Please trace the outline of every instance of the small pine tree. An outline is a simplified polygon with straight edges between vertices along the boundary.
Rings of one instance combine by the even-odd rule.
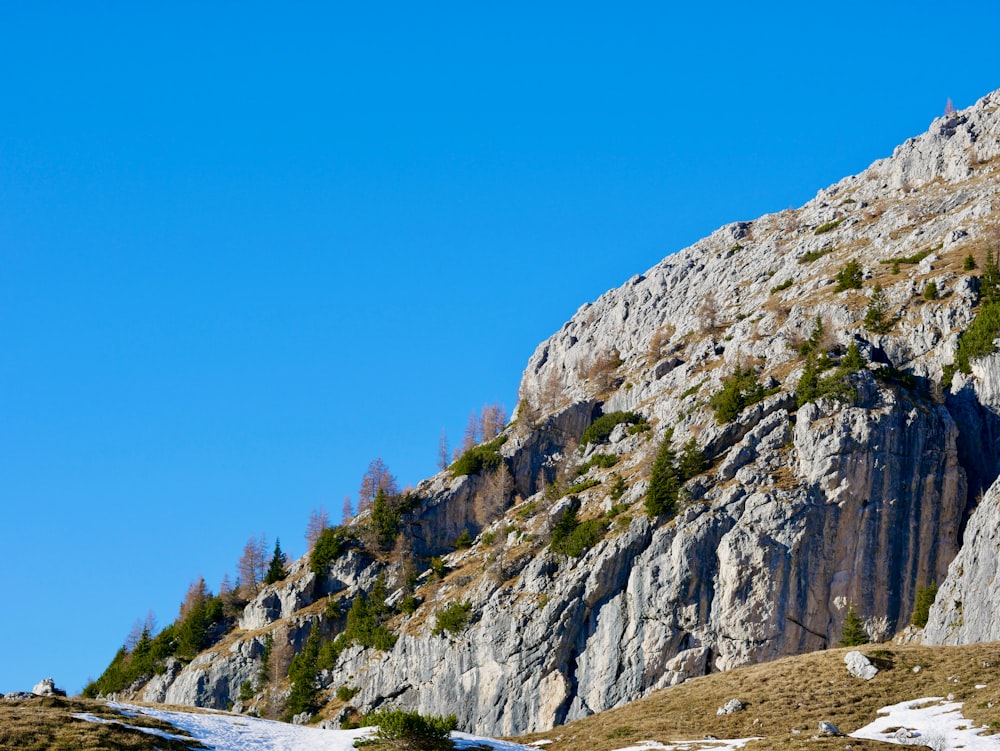
[[[462,533],[455,539],[454,545],[456,549],[466,549],[471,547],[473,543],[473,540],[467,528],[462,530]]]
[[[653,464],[645,501],[645,509],[650,516],[673,515],[677,513],[677,505],[681,482],[677,466],[676,455],[672,447],[672,430],[668,430],[660,446]]]
[[[696,440],[692,437],[684,446],[678,462],[678,468],[680,479],[682,482],[694,477],[702,472],[706,469],[707,462],[703,453],[697,444]]]
[[[868,643],[870,640],[861,617],[856,613],[852,604],[849,609],[845,619],[839,643],[841,647],[857,646]]]
[[[923,297],[925,300],[930,301],[937,299],[938,295],[938,289],[935,280],[930,280],[925,285],[923,292]]]
[[[863,324],[868,331],[879,334],[886,334],[892,327],[892,320],[887,318],[887,304],[884,290],[880,284],[876,283],[873,288],[872,296],[863,320]]]
[[[280,548],[280,539],[276,538],[275,548],[270,563],[269,567],[263,582],[267,585],[273,584],[287,577],[287,572],[286,568],[287,562],[287,557]]]
[[[998,268],[991,249],[987,248],[984,265],[983,272],[980,278],[980,299],[984,304],[995,302],[1000,298],[1000,271]]]
[[[969,253],[964,260],[963,265],[963,269],[966,271],[971,271],[977,269],[977,264],[974,255],[971,253]]]
[[[851,289],[861,289],[863,276],[861,267],[856,260],[852,259],[845,264],[836,276],[836,286],[835,291],[839,292]]]
[[[911,620],[912,625],[921,628],[925,627],[929,618],[929,611],[936,597],[937,591],[937,586],[934,581],[927,587],[918,589],[915,599],[914,608]]]

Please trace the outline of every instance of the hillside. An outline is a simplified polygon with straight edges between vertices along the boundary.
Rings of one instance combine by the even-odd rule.
[[[122,652],[100,690],[142,700],[291,715],[337,725],[381,706],[400,706],[430,714],[455,713],[464,729],[491,735],[539,731],[618,706],[694,677],[835,646],[849,609],[865,618],[872,637],[881,639],[908,624],[919,591],[937,581],[944,591],[984,592],[992,582],[955,583],[964,530],[991,527],[977,518],[977,504],[997,495],[1000,383],[993,341],[1000,328],[1000,278],[994,260],[1000,223],[1000,91],[965,110],[934,121],[928,132],[901,145],[892,156],[826,189],[803,207],[727,226],[583,307],[530,358],[521,383],[517,416],[502,432],[408,494],[381,498],[344,529],[328,532],[322,558],[300,559],[284,579],[230,612],[216,597],[205,602],[199,631],[185,621],[143,654],[145,673],[125,670],[132,656]],[[931,625],[952,613],[948,635],[967,621],[957,594],[932,609]],[[997,620],[985,609],[977,622]]]
[[[519,744],[539,744],[552,751],[610,751],[658,742],[670,747],[683,740],[755,738],[743,747],[750,749],[843,749],[848,742],[855,750],[891,748],[887,742],[838,737],[816,738],[820,721],[831,722],[845,734],[853,734],[874,721],[882,708],[921,697],[940,696],[961,704],[962,726],[969,728],[960,743],[940,744],[940,721],[913,722],[905,727],[921,734],[912,740],[934,748],[970,746],[970,734],[979,733],[981,742],[1000,745],[994,735],[1000,726],[1000,685],[996,684],[996,666],[1000,661],[1000,644],[991,643],[959,647],[871,645],[861,648],[881,669],[870,682],[848,675],[843,661],[848,649],[829,650],[696,678],[621,707],[542,733],[511,739]],[[246,718],[225,714],[185,714],[178,708],[125,708],[92,700],[37,698],[0,702],[0,749],[64,748],[126,748],[141,751],[157,748],[246,748],[252,737],[255,748],[351,748],[353,740],[365,731],[319,731],[276,723],[250,724]],[[511,751],[527,746],[462,737],[460,747],[490,746]],[[744,708],[731,714],[718,714],[717,709],[736,697]],[[716,744],[704,742],[703,749],[719,748]]]

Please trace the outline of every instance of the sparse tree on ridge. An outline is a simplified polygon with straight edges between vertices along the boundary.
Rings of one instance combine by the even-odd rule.
[[[495,402],[491,405],[485,405],[482,407],[478,424],[479,441],[489,441],[498,436],[506,424],[507,416],[505,408],[499,402]]]
[[[354,511],[351,499],[349,495],[345,495],[343,502],[342,509],[341,524],[346,524],[354,517]]]
[[[266,539],[263,533],[258,538],[250,537],[244,547],[243,553],[237,564],[237,570],[244,596],[250,599],[258,594],[265,575],[267,566],[266,545]]]
[[[442,428],[439,440],[438,455],[437,467],[441,472],[447,469],[449,465],[449,455],[447,435],[444,429]]]
[[[287,575],[287,571],[286,567],[287,561],[287,557],[280,548],[280,539],[276,538],[275,548],[271,558],[269,566],[264,578],[264,584],[267,585],[273,584],[284,579]]]
[[[460,455],[472,449],[481,441],[480,422],[474,411],[470,413],[460,448],[456,453]]]
[[[329,517],[325,508],[321,506],[311,510],[306,532],[307,550],[311,551],[317,539],[324,529],[330,526]]]
[[[363,477],[359,493],[358,512],[365,510],[372,504],[380,491],[389,496],[398,495],[398,485],[395,477],[391,474],[387,465],[381,457],[377,457],[370,463],[367,471]]]

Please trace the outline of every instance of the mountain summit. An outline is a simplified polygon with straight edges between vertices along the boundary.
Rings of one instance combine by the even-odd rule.
[[[976,516],[996,508],[1000,426],[1000,357],[992,353],[1000,325],[1000,202],[1000,91],[966,110],[950,113],[864,171],[821,191],[803,207],[728,225],[583,307],[530,358],[521,383],[515,421],[408,494],[383,493],[348,526],[324,532],[311,555],[290,565],[288,575],[233,611],[205,594],[197,641],[184,636],[191,613],[142,649],[148,669],[128,671],[140,646],[122,652],[91,690],[152,701],[324,718],[337,725],[360,713],[392,705],[436,715],[456,714],[461,728],[485,734],[512,734],[543,729],[619,705],[691,677],[832,646],[845,638],[845,620],[877,641],[909,625],[919,595],[936,582],[949,594],[930,607],[928,635],[942,642],[986,638],[965,624],[1000,622],[985,609],[1000,601],[990,582],[973,578],[978,544],[988,549],[995,525]]]

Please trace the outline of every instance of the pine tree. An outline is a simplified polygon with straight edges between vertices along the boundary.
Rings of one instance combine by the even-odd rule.
[[[992,250],[987,247],[983,271],[980,280],[980,299],[983,304],[997,302],[1000,298],[1000,271],[997,266]]]
[[[267,585],[273,584],[286,578],[287,574],[286,566],[287,564],[287,557],[282,551],[280,547],[280,539],[276,538],[275,548],[266,574],[264,578],[264,584]]]
[[[677,510],[677,501],[681,483],[677,466],[676,455],[672,447],[672,430],[669,430],[663,440],[653,464],[645,502],[646,511],[651,516],[659,516],[664,515],[673,516]]]
[[[861,617],[856,613],[852,603],[845,618],[839,643],[841,647],[857,646],[868,643],[870,640]]]
[[[696,440],[692,437],[684,446],[678,464],[678,469],[680,481],[685,481],[703,472],[706,468],[707,462],[703,453],[697,444]]]

